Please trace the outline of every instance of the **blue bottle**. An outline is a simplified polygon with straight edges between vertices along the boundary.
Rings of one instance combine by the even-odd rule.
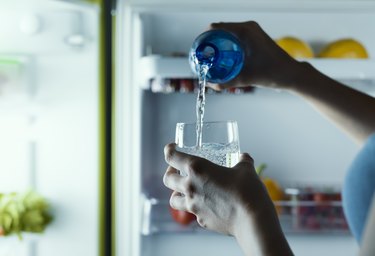
[[[207,65],[209,68],[207,75],[207,81],[214,83],[226,83],[236,77],[243,67],[244,57],[244,52],[238,39],[231,33],[221,30],[210,30],[199,35],[195,40],[190,50],[189,59],[190,65],[194,72],[199,73],[200,65]]]

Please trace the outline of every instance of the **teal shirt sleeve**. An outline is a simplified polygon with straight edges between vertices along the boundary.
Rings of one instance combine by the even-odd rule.
[[[372,134],[366,142],[355,158],[348,170],[347,175],[344,182],[342,194],[343,196],[343,204],[345,215],[352,233],[358,242],[360,244],[366,221],[371,205],[372,199],[375,189],[375,134]]]

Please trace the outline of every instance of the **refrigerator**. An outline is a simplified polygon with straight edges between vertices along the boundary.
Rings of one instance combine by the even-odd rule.
[[[176,122],[195,122],[196,77],[191,70],[186,56],[194,39],[213,22],[256,20],[271,37],[294,36],[307,41],[316,52],[329,42],[342,38],[354,38],[362,42],[371,57],[367,59],[306,59],[324,73],[370,95],[375,95],[375,38],[371,30],[375,23],[375,4],[371,1],[334,0],[324,1],[258,1],[135,0],[99,1],[18,0],[0,2],[0,194],[23,191],[31,187],[50,202],[53,220],[42,234],[24,234],[21,241],[16,236],[0,237],[0,256],[100,255],[105,256],[243,255],[234,238],[201,229],[196,223],[183,226],[175,222],[170,215],[168,201],[171,191],[164,187],[162,177],[167,167],[163,153],[164,145],[174,141]],[[274,179],[285,189],[328,189],[337,193],[340,189],[348,166],[360,147],[301,99],[286,92],[255,88],[219,92],[207,91],[205,121],[230,120],[238,121],[241,151],[252,154],[256,165],[267,163],[266,175]],[[319,254],[355,255],[359,248],[344,224],[334,226],[316,223],[315,212],[301,214],[287,202],[286,213],[280,216],[281,223],[292,249],[296,255],[307,256]],[[341,202],[336,201],[328,207],[338,215],[342,221]],[[318,209],[316,204],[306,204],[307,209]]]
[[[24,233],[21,240],[15,234],[0,237],[0,256],[73,255],[99,255],[100,233],[100,160],[100,133],[99,60],[99,25],[100,9],[94,4],[82,1],[24,1],[1,1],[0,6],[0,187],[0,194],[22,193],[30,189],[35,191],[48,201],[53,220],[42,234]],[[5,216],[1,200],[1,219]]]
[[[115,112],[116,175],[115,186],[116,196],[115,223],[116,243],[115,250],[118,255],[244,255],[233,238],[203,230],[193,223],[186,227],[173,221],[168,208],[168,202],[171,192],[163,186],[162,177],[167,167],[163,153],[164,145],[174,141],[176,122],[195,122],[195,107],[197,94],[191,86],[196,84],[196,78],[189,66],[187,54],[195,38],[209,27],[209,23],[222,21],[235,22],[251,20],[257,21],[270,36],[275,39],[285,36],[295,36],[309,43],[316,52],[332,41],[344,38],[355,38],[364,44],[370,55],[369,59],[331,59],[315,58],[306,60],[322,72],[350,86],[374,96],[374,70],[375,39],[370,30],[375,22],[375,4],[371,1],[171,1],[119,1],[117,7],[117,45]],[[346,135],[300,98],[282,91],[258,88],[219,92],[206,91],[205,121],[234,120],[238,122],[241,151],[250,153],[255,160],[255,165],[267,163],[267,175],[278,181],[283,188],[298,189],[328,190],[340,193],[347,168],[360,147]],[[296,255],[356,255],[359,247],[345,225],[337,226],[320,223],[301,225],[301,218],[310,218],[307,222],[314,222],[312,214],[295,212],[292,208],[285,218],[281,218],[281,223],[292,249]],[[343,214],[339,201],[333,208]]]

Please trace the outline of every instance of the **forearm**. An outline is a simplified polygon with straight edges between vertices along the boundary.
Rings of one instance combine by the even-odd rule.
[[[308,63],[300,63],[295,75],[288,86],[291,91],[304,98],[318,110],[331,120],[357,141],[361,143],[365,141],[368,136],[375,131],[375,98],[355,90],[332,79],[319,72]]]
[[[240,218],[241,222],[236,226],[238,227],[235,233],[236,239],[246,256],[261,256],[265,255],[270,256],[291,256],[293,253],[283,233],[275,210],[272,204],[260,211],[246,211],[242,212],[243,216]]]

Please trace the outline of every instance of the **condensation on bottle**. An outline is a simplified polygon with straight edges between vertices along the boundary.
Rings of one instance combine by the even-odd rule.
[[[190,50],[189,57],[190,66],[195,73],[199,74],[200,65],[207,65],[209,68],[207,75],[207,81],[213,83],[225,83],[236,77],[242,69],[244,60],[244,51],[237,37],[230,33],[222,30],[209,30],[199,35],[195,40]]]

